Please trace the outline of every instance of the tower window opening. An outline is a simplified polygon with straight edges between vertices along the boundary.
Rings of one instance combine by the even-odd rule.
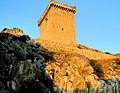
[[[64,29],[65,28],[62,28],[62,32]]]

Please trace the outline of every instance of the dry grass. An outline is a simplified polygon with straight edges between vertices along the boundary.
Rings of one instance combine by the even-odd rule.
[[[104,76],[104,72],[102,66],[99,62],[95,60],[91,60],[90,63],[90,64],[93,68],[94,69],[94,73],[99,77],[100,77],[100,78]]]

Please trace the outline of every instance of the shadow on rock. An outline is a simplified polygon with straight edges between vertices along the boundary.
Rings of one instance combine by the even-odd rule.
[[[30,41],[30,37],[25,35],[23,36],[15,36],[11,34],[5,33],[0,33],[0,93],[54,93],[53,86],[54,86],[53,82],[46,73],[45,70],[47,60],[53,60],[52,59],[52,57],[53,56],[49,55],[53,53],[46,51],[48,50],[44,48],[40,45]],[[50,56],[50,59],[49,58]],[[48,59],[45,59],[46,58]]]

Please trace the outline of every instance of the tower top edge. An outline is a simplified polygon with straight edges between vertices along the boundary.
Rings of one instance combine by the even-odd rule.
[[[38,26],[40,26],[45,17],[49,11],[51,7],[54,7],[59,8],[63,10],[68,10],[66,11],[73,12],[75,15],[76,9],[76,7],[75,6],[71,6],[64,4],[58,3],[60,2],[56,2],[53,0],[51,0],[43,14],[38,22]]]

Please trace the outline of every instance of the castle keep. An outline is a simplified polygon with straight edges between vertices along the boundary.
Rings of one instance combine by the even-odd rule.
[[[76,11],[76,7],[74,7],[63,4],[56,2],[53,1],[55,0],[51,0],[51,1],[44,12],[42,16],[38,22],[38,26],[40,27],[40,39],[44,40],[53,41],[61,43],[68,45],[72,45],[76,43],[75,32],[74,16],[74,15]]]

